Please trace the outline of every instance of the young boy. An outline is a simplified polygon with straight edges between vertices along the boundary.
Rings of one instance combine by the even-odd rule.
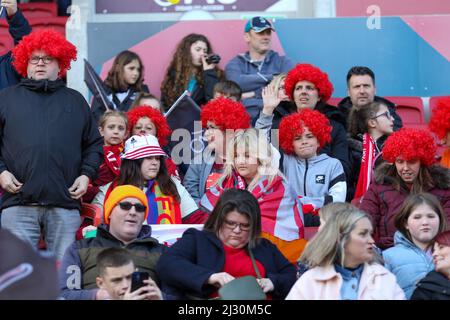
[[[162,293],[154,281],[150,278],[143,281],[146,285],[132,292],[131,291],[132,274],[136,269],[131,256],[126,249],[119,248],[107,248],[97,255],[97,267],[99,274],[96,280],[97,285],[99,289],[105,291],[111,300],[162,300]]]
[[[224,97],[235,101],[238,102],[241,100],[242,95],[242,91],[240,87],[236,82],[229,80],[226,80],[219,82],[214,86],[213,91],[213,97],[215,98],[220,97]]]
[[[346,194],[346,178],[340,161],[325,154],[318,154],[318,149],[322,148],[331,139],[330,134],[332,129],[327,118],[322,114],[316,111],[309,109],[304,109],[282,119],[279,129],[280,145],[284,152],[283,162],[283,172],[287,178],[289,183],[296,193],[302,206],[304,217],[305,226],[317,226],[321,223],[318,214],[318,210],[325,205],[332,202],[345,202]]]

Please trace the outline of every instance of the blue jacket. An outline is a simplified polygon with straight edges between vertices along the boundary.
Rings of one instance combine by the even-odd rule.
[[[395,275],[398,283],[405,293],[406,298],[409,299],[416,288],[417,283],[431,271],[434,270],[434,265],[431,257],[426,255],[426,253],[409,240],[400,232],[396,230],[394,237],[394,246],[382,252],[385,263],[385,267]]]
[[[10,50],[8,53],[0,57],[0,90],[13,85],[19,83],[21,77],[12,66],[12,55]],[[27,21],[19,9],[12,17],[8,17],[7,19],[9,26],[9,34],[13,37],[15,45],[21,40],[23,36],[27,35],[31,32],[31,28]]]
[[[255,95],[253,98],[245,99],[242,101],[248,110],[253,119],[257,117],[263,105],[262,96],[262,89],[270,83],[274,75],[287,72],[295,66],[292,60],[285,56],[281,56],[275,51],[269,50],[266,55],[262,64],[260,65],[253,63],[248,52],[244,54],[240,54],[228,62],[225,69],[226,78],[235,82],[241,87],[243,93],[248,92],[255,91]]]
[[[217,290],[217,288],[206,284],[210,276],[215,273],[222,272],[225,260],[223,245],[218,237],[212,233],[207,231],[201,231],[191,228],[186,231],[181,238],[160,257],[156,267],[156,271],[161,282],[163,291],[169,294],[183,297],[184,294],[208,298],[208,295]],[[272,293],[274,299],[284,299],[292,287],[296,280],[296,269],[280,252],[272,243],[265,239],[261,239],[252,251],[256,260],[260,262],[264,267],[266,272],[266,277],[270,279],[273,283],[275,288]]]

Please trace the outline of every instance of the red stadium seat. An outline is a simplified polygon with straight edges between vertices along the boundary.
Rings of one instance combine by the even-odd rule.
[[[344,98],[340,98],[332,97],[327,101],[327,104],[334,106],[338,106],[339,102]]]
[[[93,225],[95,226],[99,225],[102,221],[101,216],[101,209],[96,206],[92,204],[86,203],[82,203],[81,211],[80,216],[81,214],[82,219],[87,219],[91,220]]]
[[[47,18],[37,18],[29,19],[29,22],[32,27],[32,30],[35,31],[47,28],[51,28],[56,30],[58,31],[65,36],[65,26],[68,19],[68,17],[49,17]]]
[[[421,97],[394,96],[389,97],[384,97],[393,102],[397,105],[396,110],[402,119],[404,127],[415,128],[422,128],[426,126],[424,114],[424,109],[423,102]]]
[[[40,18],[57,17],[57,4],[56,2],[50,3],[34,2],[36,3],[24,3],[18,4],[18,6],[23,13],[26,18],[29,19],[36,18]]]
[[[304,238],[309,241],[318,231],[318,227],[305,227],[304,230]]]
[[[5,54],[14,47],[14,42],[9,33],[5,34],[0,34],[0,55],[4,55]]]

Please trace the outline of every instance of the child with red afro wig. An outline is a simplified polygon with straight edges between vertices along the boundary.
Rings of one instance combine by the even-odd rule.
[[[218,98],[211,100],[202,107],[201,116],[202,127],[206,129],[208,121],[213,123],[222,130],[233,129],[231,130],[246,129],[250,127],[250,117],[243,104],[224,97],[218,97]]]
[[[143,134],[152,134],[149,132],[147,132],[148,128],[146,130],[147,125],[151,122],[154,126],[156,130],[156,136],[161,147],[166,146],[168,142],[167,138],[171,135],[171,130],[163,114],[158,110],[148,106],[142,105],[138,106],[127,112],[130,136],[134,135]],[[141,118],[148,118],[143,123],[139,123],[139,125],[142,125],[142,128],[135,128]]]
[[[326,116],[317,111],[309,109],[304,109],[285,117],[281,121],[279,129],[280,145],[285,153],[283,160],[283,172],[302,205],[305,226],[320,226],[318,211],[325,205],[332,202],[345,202],[347,189],[346,178],[343,167],[340,161],[325,154],[318,154],[317,150],[331,141],[331,134],[332,128]]]
[[[285,82],[285,92],[293,102],[294,101],[293,94],[294,89],[296,84],[300,81],[308,81],[314,84],[318,91],[319,96],[322,102],[326,103],[330,98],[334,90],[332,83],[330,82],[327,74],[323,72],[318,68],[310,64],[297,64],[293,69],[288,72]]]
[[[386,141],[382,153],[383,159],[394,164],[398,157],[405,161],[420,160],[421,164],[425,166],[430,166],[435,162],[436,148],[436,144],[431,134],[427,131],[418,129],[406,128],[402,128],[402,129],[390,135]]]
[[[446,97],[439,100],[435,109],[432,114],[429,124],[429,129],[436,134],[437,137],[442,140],[446,147],[442,155],[440,164],[446,168],[450,168],[450,97]]]
[[[42,29],[44,30],[35,31],[24,37],[12,51],[13,61],[13,65],[19,74],[26,78],[28,76],[27,71],[29,60],[34,51],[38,50],[42,50],[49,56],[55,58],[58,62],[60,71],[59,72],[59,77],[64,77],[67,71],[70,67],[71,60],[76,60],[77,52],[76,47],[68,41],[58,32],[52,29]]]
[[[304,109],[297,113],[295,113],[283,118],[280,124],[279,132],[280,146],[286,154],[295,154],[293,144],[296,137],[301,136],[304,132],[306,126],[310,131],[317,139],[319,143],[319,148],[322,148],[323,146],[331,141],[331,127],[329,121],[326,116],[317,111],[315,111],[308,109]]]

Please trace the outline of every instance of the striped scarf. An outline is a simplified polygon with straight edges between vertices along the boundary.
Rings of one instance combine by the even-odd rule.
[[[375,159],[375,155],[376,149],[375,144],[371,136],[367,133],[363,134],[362,156],[359,176],[355,193],[354,198],[361,198],[366,192],[369,186],[372,179],[373,168]]]
[[[251,192],[259,202],[261,213],[262,231],[275,236],[283,240],[289,241],[304,238],[304,230],[300,212],[296,199],[290,191],[287,184],[281,176],[276,176],[270,185],[267,177],[262,177],[255,187]],[[209,211],[212,211],[223,191],[228,188],[246,189],[245,182],[237,173],[233,172],[232,176],[225,179],[207,190],[201,200],[199,204]]]

